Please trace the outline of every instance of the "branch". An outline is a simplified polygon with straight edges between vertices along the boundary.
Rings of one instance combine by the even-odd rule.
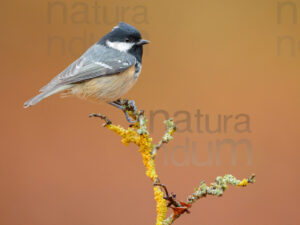
[[[119,100],[119,104],[126,110],[126,115],[132,117],[136,122],[132,124],[126,129],[118,125],[114,125],[107,117],[101,114],[90,114],[90,117],[97,117],[105,121],[104,126],[117,134],[122,138],[121,142],[126,145],[133,143],[137,145],[142,156],[143,162],[146,169],[146,174],[150,179],[153,184],[154,194],[154,198],[156,202],[156,210],[157,214],[156,221],[156,225],[170,225],[184,213],[189,213],[189,208],[199,199],[208,195],[212,195],[221,196],[226,189],[228,184],[245,187],[250,183],[254,183],[254,174],[248,179],[239,180],[231,175],[226,175],[223,177],[217,177],[215,182],[207,186],[203,181],[199,187],[195,189],[195,192],[188,197],[186,202],[177,201],[174,193],[169,194],[166,185],[161,184],[155,166],[155,157],[158,151],[163,146],[161,145],[166,144],[173,139],[173,135],[176,129],[173,119],[169,119],[164,122],[166,126],[166,131],[160,142],[157,144],[152,144],[152,139],[149,135],[147,127],[147,121],[143,110],[138,110],[133,101],[126,100]],[[168,217],[166,217],[168,207],[173,210],[172,214]]]

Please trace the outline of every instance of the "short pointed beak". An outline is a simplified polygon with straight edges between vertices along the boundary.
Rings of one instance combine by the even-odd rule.
[[[137,45],[143,45],[151,43],[150,42],[150,41],[142,39],[138,42],[137,41]]]

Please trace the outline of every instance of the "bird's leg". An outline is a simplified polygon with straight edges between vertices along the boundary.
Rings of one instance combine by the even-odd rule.
[[[123,102],[123,101],[119,99],[113,102],[110,102],[109,104],[117,108],[122,110],[124,113],[128,122],[131,123],[135,123],[136,121],[132,119],[129,115],[127,111],[133,111],[135,114],[136,110],[136,107],[134,103],[134,101],[130,101],[126,100]]]

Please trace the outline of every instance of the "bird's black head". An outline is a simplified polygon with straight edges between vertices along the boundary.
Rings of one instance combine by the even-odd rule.
[[[145,40],[143,40],[139,31],[134,27],[128,24],[121,22],[118,26],[114,27],[112,31],[104,36],[98,43],[106,46],[123,52],[127,52],[135,56],[140,63],[142,60],[143,49],[143,45],[149,43],[149,41]]]

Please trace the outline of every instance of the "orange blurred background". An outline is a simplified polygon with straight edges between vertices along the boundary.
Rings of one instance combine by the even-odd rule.
[[[113,122],[127,125],[122,112],[106,104],[95,104],[74,98],[62,99],[57,95],[43,101],[35,107],[23,110],[23,102],[38,93],[38,90],[120,21],[128,22],[138,28],[151,43],[145,47],[143,70],[138,82],[126,97],[135,100],[139,108],[145,109],[149,117],[159,110],[166,112],[178,122],[179,132],[175,133],[175,138],[158,156],[157,165],[161,180],[172,191],[177,193],[178,199],[183,200],[204,180],[209,183],[217,176],[231,173],[239,178],[248,177],[253,171],[257,176],[257,182],[245,188],[230,187],[221,198],[209,197],[198,202],[191,209],[192,214],[182,216],[175,224],[196,224],[211,225],[215,224],[246,225],[260,224],[293,225],[299,223],[298,209],[299,197],[299,133],[300,11],[300,1],[249,0],[209,1],[157,1],[137,0],[133,1],[115,0],[69,1],[65,0],[51,1],[1,1],[0,15],[2,31],[0,36],[1,94],[0,207],[0,225],[87,225],[110,224],[155,224],[155,207],[151,183],[145,175],[141,157],[135,146],[124,147],[119,137],[101,126],[100,120],[87,118],[89,113],[99,112],[108,115]],[[154,140],[158,141],[164,130],[162,113],[157,113],[151,121]],[[232,162],[231,145],[217,145],[226,140],[236,143],[242,140],[246,143],[237,145],[236,164]],[[207,127],[217,130],[220,115],[221,130],[214,133],[208,132]],[[203,114],[200,126],[195,115],[198,110]],[[232,115],[224,131],[224,117]],[[246,118],[250,120],[240,125]]]

